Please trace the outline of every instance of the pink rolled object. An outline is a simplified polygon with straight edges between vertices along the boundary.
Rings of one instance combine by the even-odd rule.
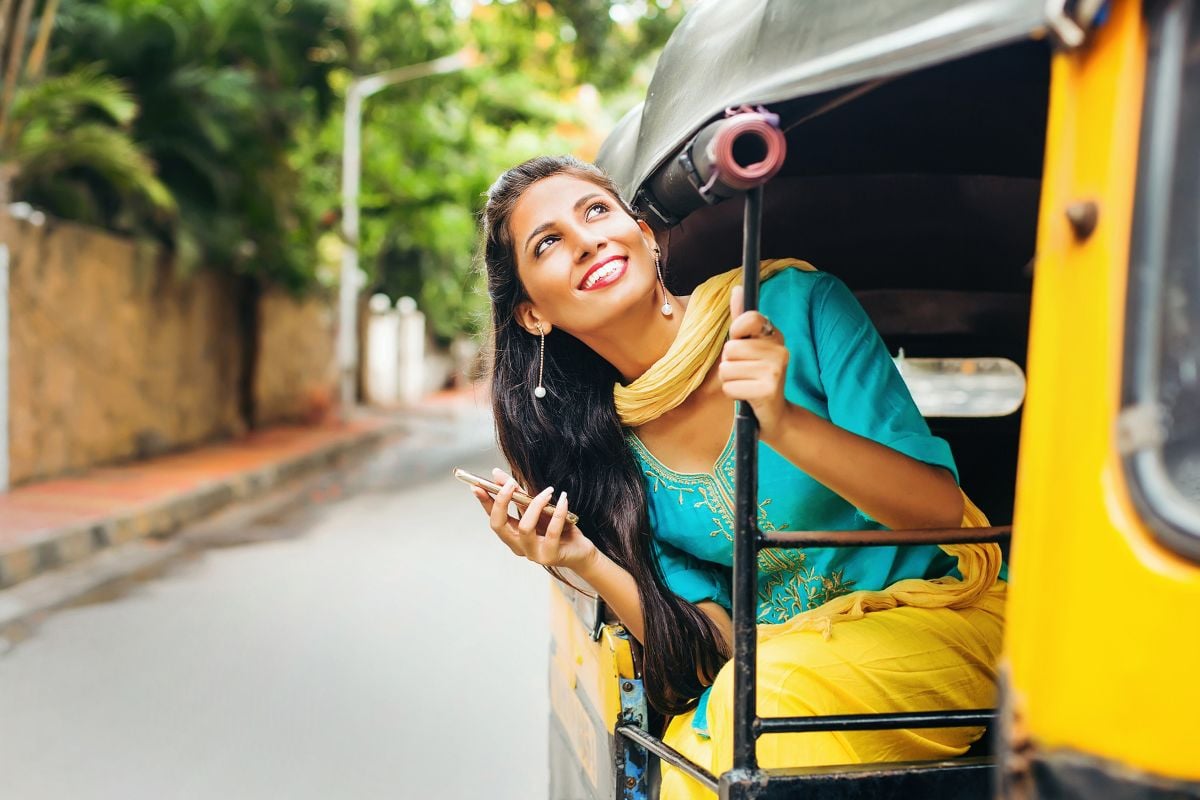
[[[746,190],[765,183],[781,169],[786,156],[786,138],[777,125],[777,115],[758,112],[745,112],[735,114],[724,121],[709,143],[709,155],[723,184],[735,190]],[[741,145],[738,149],[742,151],[735,158],[735,145]]]

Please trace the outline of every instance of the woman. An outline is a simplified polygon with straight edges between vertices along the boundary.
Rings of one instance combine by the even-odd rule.
[[[733,402],[748,401],[760,424],[759,527],[764,530],[952,527],[987,523],[960,491],[948,445],[930,434],[875,330],[843,283],[799,261],[764,262],[759,312],[742,312],[738,268],[716,276],[683,298],[666,291],[654,232],[624,204],[611,182],[598,169],[573,159],[542,157],[508,170],[491,188],[485,213],[485,258],[492,311],[492,393],[499,443],[515,475],[494,471],[505,488],[494,496],[474,488],[493,530],[512,551],[553,571],[570,571],[594,588],[644,648],[643,671],[648,699],[670,719],[665,741],[718,775],[730,767],[731,745],[730,597],[733,521]],[[999,550],[992,545],[765,551],[759,556],[759,714],[769,716],[975,708],[992,704],[1003,611]],[[933,758],[962,754],[980,729],[769,735],[758,743],[760,764],[769,767]],[[683,773],[664,767],[662,798],[712,797]],[[519,518],[508,514],[518,484],[540,493]],[[579,527],[565,523],[568,509],[579,514]]]

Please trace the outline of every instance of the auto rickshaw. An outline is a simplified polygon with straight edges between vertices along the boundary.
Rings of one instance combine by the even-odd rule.
[[[642,695],[637,645],[597,599],[562,585],[552,592],[551,798],[655,798],[660,759],[680,767],[723,798],[1200,797],[1200,149],[1200,4],[1194,0],[859,0],[708,0],[685,15],[660,57],[645,100],[612,131],[596,159],[660,235],[669,287],[682,295],[716,271],[773,257],[802,257],[846,282],[875,322],[934,432],[952,445],[963,486],[994,523],[991,528],[929,531],[761,533],[747,512],[756,498],[755,424],[749,408],[737,410],[738,524],[733,579],[736,672],[734,770],[712,776],[661,743],[662,725]],[[1008,623],[999,709],[952,709],[926,714],[760,719],[754,712],[754,568],[762,548],[977,541],[1010,541]],[[754,759],[757,737],[788,731],[983,724],[990,732],[967,755],[946,761],[761,770]],[[745,270],[746,308],[756,307],[758,270]]]

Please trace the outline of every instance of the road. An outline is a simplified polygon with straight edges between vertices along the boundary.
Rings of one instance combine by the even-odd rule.
[[[496,542],[467,488],[447,477],[453,442],[427,438],[419,455],[395,445],[323,493],[340,499],[296,506],[228,529],[211,522],[193,539],[210,544],[158,577],[137,583],[111,598],[56,613],[0,660],[0,796],[14,800],[271,799],[474,798],[536,800],[547,796],[547,575]],[[472,449],[462,465],[479,473],[501,461],[486,445]],[[457,446],[479,434],[457,431]]]

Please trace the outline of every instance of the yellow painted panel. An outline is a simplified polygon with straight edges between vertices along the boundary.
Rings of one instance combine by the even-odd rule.
[[[1082,51],[1054,56],[1032,312],[1027,394],[1021,438],[1006,648],[1012,677],[1015,706],[1029,735],[1043,747],[1069,747],[1165,776],[1200,780],[1200,634],[1200,568],[1158,546],[1130,503],[1114,442],[1120,385],[1127,270],[1145,65],[1146,36],[1138,2],[1115,2],[1111,19]],[[1100,215],[1094,234],[1080,242],[1065,217],[1071,202],[1096,201]]]
[[[552,669],[563,677],[562,683],[584,697],[600,715],[607,732],[614,730],[620,711],[620,679],[626,677],[634,677],[631,647],[620,626],[604,626],[599,641],[593,641],[562,591],[553,586],[551,593],[551,634],[555,643]]]

